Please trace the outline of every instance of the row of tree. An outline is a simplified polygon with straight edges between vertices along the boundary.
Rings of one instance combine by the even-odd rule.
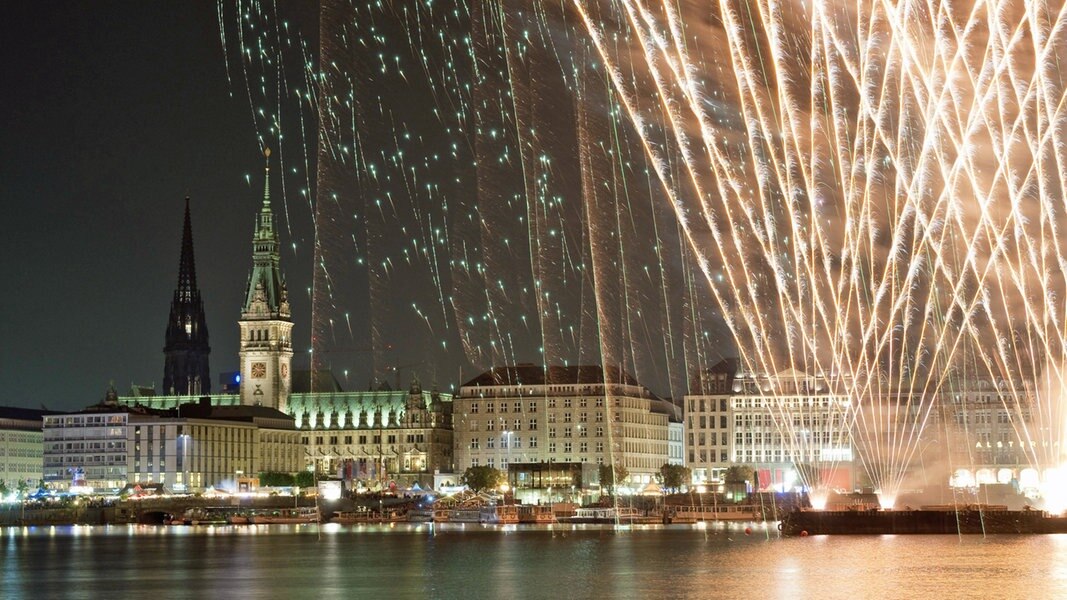
[[[309,471],[301,471],[294,474],[279,472],[264,472],[259,474],[260,485],[270,487],[302,487],[300,488],[313,487],[315,484],[315,474]]]
[[[489,466],[472,466],[464,472],[461,481],[472,490],[481,491],[500,489],[508,480],[504,472]],[[683,465],[665,464],[660,468],[659,481],[664,490],[670,492],[678,492],[691,481],[691,470]],[[614,494],[618,483],[623,481],[630,475],[625,467],[608,465],[599,465],[599,477],[601,489],[610,494]],[[728,484],[739,484],[753,481],[754,472],[751,467],[739,465],[729,467],[724,474],[724,481]]]

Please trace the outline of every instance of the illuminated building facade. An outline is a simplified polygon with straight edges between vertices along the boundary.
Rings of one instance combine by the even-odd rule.
[[[0,481],[11,491],[17,490],[20,482],[34,490],[42,479],[43,468],[42,442],[43,438],[42,428],[44,415],[59,414],[51,411],[9,407],[0,407]]]
[[[629,474],[629,490],[637,490],[653,481],[661,466],[670,460],[670,420],[681,420],[675,405],[656,396],[627,373],[613,367],[603,368],[599,365],[539,367],[528,363],[487,370],[461,386],[454,402],[456,468],[459,473],[471,466],[490,466],[507,471],[509,463],[574,463],[615,464],[626,468]]]
[[[117,395],[111,389],[103,402],[78,413],[43,417],[44,479],[53,489],[66,489],[75,486],[97,489],[117,489],[131,483],[162,483],[167,490],[197,492],[212,487],[232,487],[237,478],[266,471],[294,472],[303,464],[303,448],[291,417],[267,407],[212,407],[208,403],[183,405],[176,410],[159,410],[119,404]]]

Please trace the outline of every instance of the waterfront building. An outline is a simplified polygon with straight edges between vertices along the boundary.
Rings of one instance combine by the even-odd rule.
[[[196,395],[210,393],[210,384],[208,331],[202,298],[197,283],[195,266],[189,198],[186,199],[182,243],[177,287],[174,292],[165,337],[164,353],[165,357],[163,388],[167,393],[175,395]]]
[[[295,417],[310,462],[318,472],[338,476],[356,488],[375,488],[383,485],[407,488],[417,483],[424,488],[433,486],[435,474],[452,472],[454,468],[451,396],[434,390],[423,390],[418,381],[413,381],[408,390],[391,390],[387,384],[380,384],[377,390],[346,392],[337,387],[329,391],[310,393],[292,393],[288,403],[289,413]]]
[[[600,488],[599,465],[589,462],[570,462],[566,463],[546,462],[515,462],[508,464],[507,475],[509,488],[516,501],[529,504],[548,504],[556,502],[568,502],[583,503],[589,496],[589,490]]]
[[[60,414],[52,411],[11,407],[0,407],[0,481],[11,491],[16,491],[21,484],[35,490],[43,475],[43,458],[42,449],[43,435],[42,428],[44,415]]]
[[[683,398],[686,465],[690,468],[693,484],[722,484],[726,468],[733,464],[731,452],[731,441],[733,437],[733,405],[732,400],[734,379],[738,370],[737,359],[726,359],[709,368],[697,371],[690,383],[690,393]]]
[[[353,487],[432,485],[435,474],[451,472],[454,468],[450,394],[424,389],[415,381],[409,390],[393,389],[383,383],[367,391],[344,391],[330,372],[292,372],[292,321],[286,282],[280,266],[279,240],[271,205],[268,162],[262,203],[256,217],[252,243],[252,269],[246,285],[238,326],[240,334],[239,373],[226,379],[225,393],[205,394],[174,392],[165,384],[163,395],[155,395],[154,391],[135,386],[130,395],[117,400],[122,406],[169,410],[203,397],[215,408],[244,406],[274,408],[292,418],[302,443],[301,464],[291,469],[266,469],[292,471],[314,468],[323,476],[339,476],[352,482]]]
[[[957,488],[973,488],[993,484],[1010,485],[1019,490],[1037,490],[1047,474],[1039,472],[1039,467],[1056,468],[1060,465],[1038,465],[1038,460],[1047,456],[1058,456],[1057,451],[1049,452],[1047,445],[1055,442],[1046,438],[1048,432],[1036,424],[1031,395],[1024,391],[1013,394],[1007,387],[988,380],[975,379],[965,382],[950,381],[941,391],[937,408],[932,417],[927,437],[915,452],[920,467],[929,464],[937,476],[944,476],[946,470],[938,465],[947,458],[950,486]],[[1026,439],[1027,432],[1034,432],[1040,439]]]
[[[455,432],[456,469],[460,472],[471,466],[485,465],[507,471],[510,463],[575,463],[614,464],[625,468],[629,474],[628,490],[638,490],[653,481],[661,466],[669,461],[669,422],[678,416],[674,405],[658,397],[621,369],[596,365],[543,367],[529,364],[492,368],[463,384],[454,400],[453,417]]]
[[[97,489],[118,489],[130,484],[163,484],[168,490],[197,492],[212,487],[232,487],[237,479],[267,471],[293,472],[301,467],[304,452],[291,417],[267,407],[211,407],[208,398],[201,403],[183,405],[174,410],[161,410],[120,404],[112,387],[103,402],[76,413],[44,417],[43,437],[44,477],[46,484],[55,489],[78,487]]]
[[[732,465],[751,466],[756,472],[756,488],[790,491],[806,482],[834,489],[852,490],[856,484],[856,468],[850,432],[850,404],[838,378],[808,374],[790,369],[771,375],[750,373],[738,368],[737,360],[725,360],[699,374],[691,384],[696,392],[685,397],[688,454],[695,484],[721,484],[726,469]]]

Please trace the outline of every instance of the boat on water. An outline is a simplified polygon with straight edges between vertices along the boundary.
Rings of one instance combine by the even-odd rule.
[[[916,510],[836,510],[832,511],[798,510],[785,514],[778,528],[786,536],[829,535],[984,534],[1038,534],[1067,533],[1067,517],[1050,515],[1043,511],[1029,509],[1009,510],[1005,506],[970,505],[961,507],[947,506],[926,506]]]
[[[553,510],[552,506],[546,505],[519,505],[517,508],[518,518],[518,522],[522,524],[553,524],[558,522]]]
[[[170,525],[184,525],[188,526],[207,525],[218,525],[227,524],[229,517],[235,513],[234,507],[194,507],[186,510],[181,515],[173,517],[166,523]]]
[[[370,510],[364,507],[353,511],[342,511],[337,513],[330,520],[331,523],[343,524],[363,524],[404,522],[408,521],[408,515],[400,511],[387,511],[384,513]]]
[[[292,524],[319,523],[320,517],[317,507],[299,507],[297,508],[288,508],[254,512],[248,518],[250,524]]]
[[[435,512],[432,508],[412,508],[407,512],[406,519],[409,522],[421,523],[434,522]]]
[[[485,524],[515,524],[519,523],[519,517],[517,505],[486,505],[481,508],[479,518],[479,522]]]
[[[718,521],[763,521],[763,514],[761,507],[753,505],[741,505],[722,504],[718,505],[682,505],[666,507],[664,514],[664,524],[689,524]]]
[[[583,507],[576,510],[576,515],[566,520],[570,523],[581,524],[624,524],[628,525],[639,524],[662,524],[662,514],[646,514],[631,507]]]

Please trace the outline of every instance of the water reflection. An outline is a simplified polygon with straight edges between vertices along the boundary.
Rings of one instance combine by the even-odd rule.
[[[1,531],[3,598],[139,596],[182,597],[449,597],[522,598],[731,597],[910,598],[937,597],[1067,597],[1067,536],[996,536],[988,537],[918,536],[778,538],[775,530],[716,524],[699,527],[642,527],[617,532],[610,527],[557,525],[537,528],[418,524],[313,525],[166,527],[141,526],[8,528]]]

